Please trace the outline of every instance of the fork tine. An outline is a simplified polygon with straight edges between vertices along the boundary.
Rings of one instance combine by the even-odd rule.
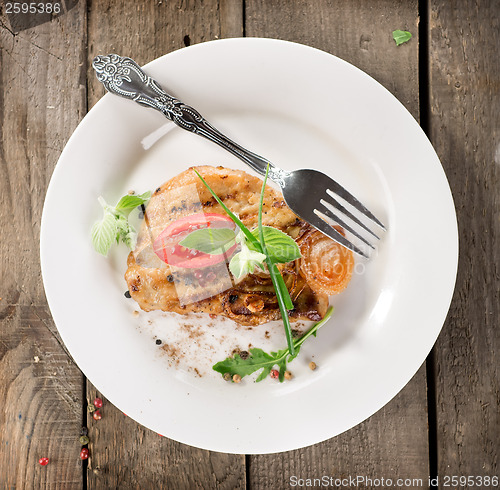
[[[311,214],[307,220],[310,224],[329,237],[333,240],[347,248],[357,254],[365,258],[369,258],[368,255],[353,244],[334,228],[325,220],[329,219],[320,211],[314,209],[314,218]]]
[[[328,207],[334,208],[341,212],[360,226],[365,230],[375,237],[376,239],[380,239],[375,233],[362,222],[353,214],[338,202],[332,195],[332,193],[327,191],[328,194],[335,204],[332,204],[326,200],[323,204]]]
[[[337,194],[363,214],[374,222],[384,230],[387,228],[355,197],[343,187],[332,179],[328,183],[328,185],[330,192]]]
[[[337,223],[373,249],[376,249],[370,242],[354,230],[351,226],[346,223],[326,205],[330,205],[333,209],[333,206],[322,199],[320,201],[323,205],[326,211],[322,211],[328,218]]]

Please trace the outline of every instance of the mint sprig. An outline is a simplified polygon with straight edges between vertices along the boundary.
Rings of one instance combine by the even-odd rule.
[[[91,231],[91,237],[93,246],[96,251],[106,257],[114,241],[119,244],[120,240],[124,243],[131,249],[135,248],[137,238],[137,234],[135,230],[128,220],[131,211],[137,207],[145,204],[149,199],[152,194],[148,191],[140,195],[127,195],[121,198],[118,203],[114,207],[107,204],[101,195],[98,200],[103,209],[103,218],[94,224]]]
[[[244,359],[237,353],[232,357],[228,357],[223,361],[217,363],[213,366],[213,370],[223,375],[228,372],[232,377],[236,373],[242,378],[257,371],[262,370],[255,382],[261,381],[269,375],[274,366],[278,366],[279,370],[279,381],[283,383],[285,371],[287,370],[287,362],[291,362],[298,354],[303,343],[311,336],[316,336],[317,332],[329,319],[333,312],[333,307],[329,307],[323,319],[314,325],[298,339],[293,341],[295,353],[293,356],[289,348],[283,349],[276,352],[267,353],[259,348],[249,348],[250,356]]]

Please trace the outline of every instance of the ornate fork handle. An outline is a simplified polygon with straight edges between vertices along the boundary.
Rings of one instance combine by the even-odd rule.
[[[109,92],[135,101],[140,104],[160,111],[163,115],[183,129],[202,136],[226,149],[242,160],[258,173],[264,175],[268,164],[270,165],[269,178],[280,184],[284,172],[260,156],[247,150],[225,136],[200,115],[197,110],[165,92],[156,81],[147,75],[135,61],[127,57],[122,57],[116,54],[111,54],[106,56],[97,56],[92,63],[98,79]]]

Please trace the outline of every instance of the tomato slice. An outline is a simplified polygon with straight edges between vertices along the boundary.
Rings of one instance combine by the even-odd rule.
[[[186,268],[201,268],[214,265],[223,261],[235,251],[237,245],[235,245],[228,250],[226,254],[213,255],[184,247],[178,244],[188,235],[195,230],[206,228],[229,228],[234,229],[235,225],[231,219],[226,216],[215,213],[198,213],[193,215],[187,216],[179,219],[169,225],[158,235],[153,244],[153,249],[155,253],[161,260],[170,265]]]

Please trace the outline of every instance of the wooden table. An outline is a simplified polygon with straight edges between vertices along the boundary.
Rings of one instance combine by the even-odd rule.
[[[499,476],[498,451],[500,446],[499,375],[500,330],[499,299],[500,250],[499,237],[500,103],[500,5],[497,1],[447,0],[410,1],[380,0],[64,0],[60,15],[23,17],[7,14],[5,4],[0,19],[0,189],[1,268],[0,305],[0,488],[72,488],[270,489],[289,488],[294,478],[353,477],[420,479],[401,488],[429,488],[428,478],[440,477],[439,488],[472,488],[472,484],[446,486],[445,476]],[[61,151],[76,126],[103,93],[90,65],[94,55],[115,52],[132,55],[140,64],[187,45],[222,37],[257,36],[297,41],[330,52],[364,70],[390,90],[419,121],[436,148],[450,182],[459,219],[460,253],[457,285],[449,314],[435,347],[422,367],[396,398],[369,419],[344,434],[315,446],[282,454],[253,456],[228,455],[193,448],[159,436],[139,425],[104,400],[103,419],[93,424],[87,408],[97,394],[67,353],[52,320],[42,286],[38,248],[42,206],[48,183]],[[81,463],[79,437],[82,426],[89,426],[90,460]],[[390,34],[394,29],[410,30],[414,37],[397,48]],[[350,488],[376,488],[376,482],[362,484]],[[48,466],[39,466],[39,457],[50,457]],[[433,240],[423,229],[422,240]]]

